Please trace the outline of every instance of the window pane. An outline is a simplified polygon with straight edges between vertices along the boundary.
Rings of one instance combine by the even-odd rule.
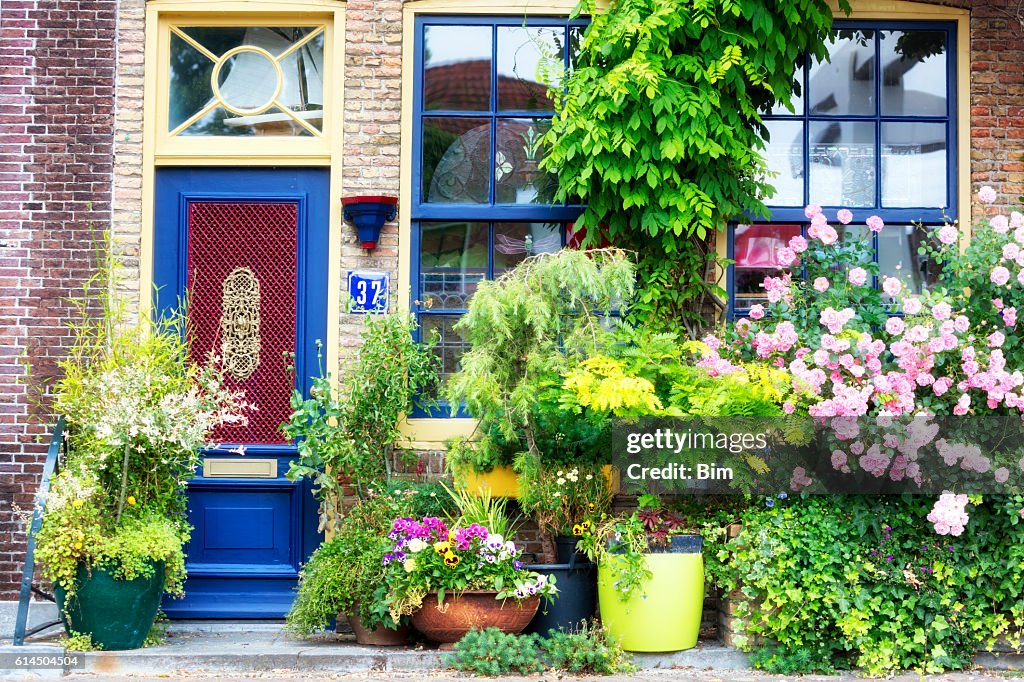
[[[498,119],[494,169],[496,202],[504,204],[552,204],[557,186],[557,177],[553,172],[540,170],[538,165],[543,156],[542,138],[550,127],[550,119]]]
[[[802,66],[796,70],[794,78],[799,84],[799,90],[795,89],[791,99],[793,110],[792,112],[786,107],[780,104],[775,104],[771,110],[772,115],[795,115],[800,116],[804,114],[804,100],[805,86],[803,82],[804,70]]]
[[[560,83],[564,74],[565,29],[557,28],[497,27],[498,40],[497,65],[498,109],[502,111],[553,111],[553,103],[547,95],[547,89]]]
[[[913,225],[887,225],[878,235],[878,257],[881,276],[895,277],[901,281],[905,291],[912,293],[920,293],[937,282],[939,272],[928,264],[927,257],[919,255],[918,250],[926,241],[924,233]]]
[[[576,67],[578,63],[578,57],[580,56],[584,39],[585,27],[577,25],[569,27],[569,66],[571,70]]]
[[[431,118],[423,118],[422,165],[422,183],[423,201],[434,203],[467,203],[472,204],[489,203],[490,120],[483,118]]]
[[[559,223],[496,223],[494,227],[494,276],[497,277],[505,271],[512,268],[527,257],[541,253],[551,253],[559,251],[562,247],[562,236],[563,226]]]
[[[809,155],[810,165],[810,202],[826,206],[863,207],[875,206],[875,124],[870,122],[811,122]]]
[[[465,309],[469,298],[475,291],[478,283],[486,278],[488,269],[488,224],[475,222],[422,222],[421,228],[419,300],[422,307],[434,310],[441,309]]]
[[[882,123],[882,204],[888,207],[947,207],[946,123],[921,123]]]
[[[424,110],[475,111],[491,111],[491,84],[492,28],[488,26],[427,26],[424,30]]]
[[[854,115],[870,115],[876,113],[875,92],[875,60],[874,31],[839,30],[834,41],[829,44],[830,61],[812,64],[809,74],[809,101],[811,114]]]
[[[173,32],[170,42],[169,114],[168,130],[174,132],[187,123],[177,134],[187,136],[277,136],[311,135],[323,127],[323,33],[310,37],[316,29],[312,27],[179,27],[201,49]],[[211,81],[216,71],[217,92],[213,89]],[[278,57],[296,45],[300,45],[282,59]]]
[[[434,351],[441,359],[441,368],[440,373],[442,382],[459,370],[459,363],[461,356],[468,348],[468,344],[464,342],[461,336],[453,329],[453,325],[462,317],[458,315],[437,315],[428,314],[420,315],[421,335],[422,340],[435,339]]]
[[[908,115],[943,116],[947,115],[946,33],[938,31],[883,31],[880,35],[880,42],[882,77],[882,114],[887,115]]]
[[[787,121],[771,120],[765,122],[769,135],[764,154],[769,168],[776,175],[767,180],[776,190],[775,195],[766,201],[771,206],[799,206],[804,204],[804,186],[803,153],[804,145],[802,121]]]
[[[778,259],[778,250],[787,245],[790,239],[801,234],[801,226],[793,224],[776,224],[772,225],[737,225],[734,229],[734,274],[735,308],[746,309],[751,305],[766,302],[765,293],[762,283],[767,276],[779,277],[783,271]]]

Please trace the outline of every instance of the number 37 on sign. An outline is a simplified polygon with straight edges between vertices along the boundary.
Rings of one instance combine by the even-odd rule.
[[[387,313],[389,302],[390,274],[385,272],[348,271],[349,313]]]

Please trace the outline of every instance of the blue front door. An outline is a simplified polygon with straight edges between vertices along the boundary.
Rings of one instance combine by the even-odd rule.
[[[189,520],[195,531],[186,549],[188,577],[183,600],[165,600],[164,611],[174,618],[279,618],[286,613],[292,601],[299,568],[319,542],[315,505],[308,483],[293,484],[284,478],[296,450],[281,435],[279,425],[288,418],[290,392],[296,387],[308,393],[310,378],[318,372],[318,342],[325,340],[328,256],[328,171],[319,169],[163,168],[156,175],[154,279],[157,311],[178,308],[185,300],[192,355],[198,359],[213,354],[222,361],[227,382],[254,405],[247,425],[224,428],[215,435],[216,447],[204,453],[203,467],[189,483]]]

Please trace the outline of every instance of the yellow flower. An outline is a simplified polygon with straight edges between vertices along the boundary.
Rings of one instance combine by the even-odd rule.
[[[77,499],[73,501],[73,507],[77,509],[82,507],[84,503],[82,499]]]
[[[450,551],[449,551],[444,554],[444,561],[445,565],[452,568],[456,566],[460,563],[460,559],[457,555]]]
[[[76,542],[73,547],[77,550],[81,550],[83,546],[84,545],[80,542]]]
[[[449,542],[447,543],[454,543],[456,539],[455,535],[453,531],[449,531],[448,537],[447,541]]]
[[[450,543],[448,542],[440,541],[433,544],[434,549],[437,554],[442,555],[446,554],[450,549]]]
[[[136,505],[136,498],[133,496],[129,495],[126,500],[128,504],[132,506]]]
[[[583,528],[580,524],[576,524],[572,527],[572,531],[573,535],[577,536],[581,536],[583,533]]]
[[[596,507],[597,506],[593,503],[589,503],[588,506],[588,511],[592,511],[591,512],[595,511]]]
[[[587,521],[582,522],[581,527],[583,531],[585,531],[589,530],[591,526],[591,522],[589,520]]]

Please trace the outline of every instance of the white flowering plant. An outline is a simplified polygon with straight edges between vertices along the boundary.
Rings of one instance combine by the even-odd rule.
[[[248,406],[242,394],[226,387],[217,357],[196,363],[189,353],[184,315],[170,314],[158,320],[146,318],[133,323],[124,305],[109,293],[116,290],[110,254],[76,301],[80,317],[71,327],[75,339],[67,358],[59,363],[60,375],[52,390],[52,409],[65,417],[68,453],[46,497],[37,549],[46,576],[72,593],[78,566],[104,566],[126,580],[153,571],[153,562],[164,562],[168,572],[167,589],[179,592],[184,573],[181,549],[191,533],[186,516],[186,485],[198,466],[200,448],[207,445],[215,429],[245,424]]]
[[[531,515],[543,533],[549,533],[556,536],[582,536],[591,526],[595,520],[610,511],[613,496],[611,482],[601,466],[595,465],[564,466],[560,467],[546,465],[528,457],[524,457],[518,462],[520,473],[520,493],[519,502],[523,511]]]

